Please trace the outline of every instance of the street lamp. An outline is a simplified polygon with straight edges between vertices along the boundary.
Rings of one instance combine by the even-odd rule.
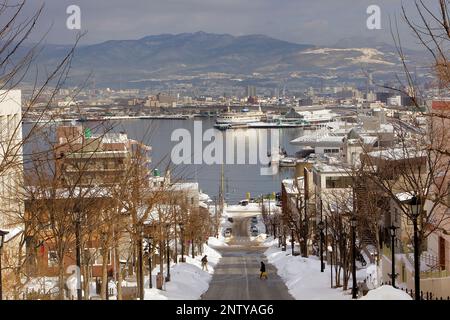
[[[291,243],[292,255],[294,255],[294,227],[291,227]]]
[[[392,274],[391,272],[392,285],[395,289],[395,279],[397,275],[395,271],[395,243],[396,231],[397,227],[393,225],[389,227],[391,236],[391,254],[392,254],[391,258]]]
[[[149,236],[148,235],[147,240],[148,255],[149,273],[149,287],[151,290],[152,286],[152,251],[153,241],[153,237]]]
[[[324,227],[324,223],[322,220],[318,223],[318,227],[320,231],[320,242],[319,247],[321,266],[321,272],[324,272],[323,252],[323,239],[324,233],[323,235],[323,230],[325,226]]]
[[[181,262],[185,262],[184,255],[184,225],[183,223],[179,223],[180,230],[181,234]]]
[[[139,292],[140,300],[144,300],[144,285],[143,264],[143,246],[142,244],[144,236],[144,229],[142,224],[137,225],[138,237],[138,258],[139,278]]]
[[[2,265],[1,261],[3,249],[4,243],[5,234],[6,236],[9,232],[8,231],[4,231],[0,230],[0,299],[1,301],[3,296],[2,293],[2,275],[1,271],[2,269]]]
[[[171,278],[170,273],[170,249],[169,234],[169,230],[170,224],[167,223],[166,225],[167,235],[167,275],[165,281],[168,282],[169,282]]]
[[[331,288],[333,288],[333,249],[331,245],[330,244],[327,248],[327,249],[330,254],[330,263],[331,279]]]
[[[357,222],[356,217],[353,216],[350,221],[352,233],[352,262],[353,260],[352,269],[352,276],[353,280],[352,291],[352,299],[356,299],[357,297],[357,293],[356,272],[356,226]]]
[[[421,201],[415,194],[408,203],[411,209],[411,213],[413,222],[414,234],[414,272],[415,294],[415,300],[420,300],[420,272],[419,249],[418,225],[418,219],[420,215],[421,211]]]
[[[78,205],[75,209],[75,225],[76,257],[76,264],[80,271],[81,269],[81,211]],[[78,300],[82,300],[81,278],[81,272],[79,272],[77,276],[77,280],[78,284],[77,289],[77,298]]]

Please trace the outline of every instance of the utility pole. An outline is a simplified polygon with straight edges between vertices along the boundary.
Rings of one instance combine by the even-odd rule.
[[[214,196],[214,202],[215,212],[214,210],[215,216],[215,221],[216,219],[215,224],[216,238],[218,238],[219,234],[219,223],[217,207],[217,198],[218,197]]]
[[[220,204],[220,212],[221,216],[223,216],[224,204],[224,164],[222,163],[221,167],[221,171],[220,188],[219,193],[220,201],[219,206]]]

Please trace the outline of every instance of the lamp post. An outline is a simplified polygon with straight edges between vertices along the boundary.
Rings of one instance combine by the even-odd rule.
[[[152,253],[153,237],[149,236],[147,238],[148,251],[148,255],[149,273],[149,287],[151,290],[152,286]]]
[[[291,227],[291,243],[292,255],[294,255],[294,227]]]
[[[277,238],[276,225],[276,219],[274,218],[273,217],[272,222],[273,234],[273,238],[275,239]]]
[[[193,259],[195,258],[194,245],[194,234],[192,230],[191,235],[191,254]]]
[[[3,298],[2,291],[2,261],[2,257],[4,242],[5,235],[6,235],[10,232],[0,230],[0,300],[4,299]]]
[[[75,231],[76,253],[76,264],[78,268],[78,270],[81,270],[81,212],[79,208],[75,208]],[[82,300],[81,278],[81,272],[79,272],[77,276],[77,298],[78,300]]]
[[[324,272],[323,252],[323,235],[324,237],[323,231],[324,227],[324,223],[322,220],[318,223],[318,227],[320,231],[319,250],[321,265],[321,272]]]
[[[330,263],[331,279],[331,288],[333,288],[333,249],[331,245],[330,244],[327,248],[327,249],[330,254]]]
[[[351,226],[352,236],[352,277],[353,281],[352,290],[352,299],[356,299],[357,297],[357,293],[356,272],[356,225],[357,221],[355,217],[352,217],[350,222]]]
[[[392,281],[392,285],[395,289],[395,280],[397,275],[395,271],[395,243],[396,231],[397,227],[393,225],[388,229],[390,229],[391,239],[391,254],[392,252],[391,261],[391,266],[392,270],[391,277]]]
[[[420,271],[419,248],[418,225],[418,219],[420,215],[421,207],[421,201],[415,194],[409,202],[411,209],[412,218],[413,222],[414,234],[414,272],[415,294],[415,300],[420,300]]]
[[[184,225],[183,223],[179,223],[180,230],[181,234],[181,262],[185,262],[184,255]]]
[[[167,275],[165,281],[168,282],[169,282],[171,278],[170,273],[170,251],[169,234],[169,230],[170,224],[166,224],[167,236]]]
[[[144,285],[143,264],[143,245],[142,245],[144,234],[143,225],[139,223],[138,228],[138,255],[139,285],[139,292],[140,300],[144,300]]]

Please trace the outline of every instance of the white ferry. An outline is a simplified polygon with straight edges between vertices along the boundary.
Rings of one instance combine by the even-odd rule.
[[[216,119],[216,125],[222,126],[225,125],[240,125],[258,122],[260,122],[265,115],[261,110],[260,106],[258,111],[250,111],[246,107],[239,112],[232,112],[228,107],[228,111],[219,114]]]

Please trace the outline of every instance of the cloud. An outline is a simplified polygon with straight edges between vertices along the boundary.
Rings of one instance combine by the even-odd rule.
[[[193,32],[201,30],[206,32],[227,33],[237,35],[259,33],[290,41],[324,45],[336,43],[340,39],[358,36],[363,37],[379,37],[386,41],[390,41],[388,22],[389,18],[400,14],[401,0],[376,0],[377,4],[381,7],[384,31],[375,31],[366,29],[366,10],[369,5],[373,4],[374,0],[249,0],[134,0],[36,0],[27,4],[26,13],[31,14],[41,3],[45,3],[45,11],[38,31],[43,32],[52,26],[47,42],[56,43],[71,43],[77,33],[66,29],[65,24],[67,18],[66,9],[71,3],[81,7],[82,31],[88,31],[83,43],[94,43],[114,39],[135,39],[151,34]],[[408,30],[403,26],[400,31],[403,37],[408,38]]]

